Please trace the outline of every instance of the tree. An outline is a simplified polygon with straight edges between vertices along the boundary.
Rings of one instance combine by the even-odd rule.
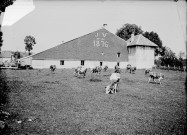
[[[5,8],[13,4],[14,2],[15,1],[17,0],[2,0],[0,2],[0,9],[3,13],[5,10]]]
[[[6,7],[10,6],[11,5],[16,1],[14,0],[1,0],[0,3],[0,15],[1,17],[1,13],[4,12],[5,12]],[[0,26],[0,54],[1,52],[1,48],[3,44],[2,36],[3,34],[1,31],[1,23]]]
[[[158,46],[155,51],[155,56],[161,55],[162,56],[163,56],[166,48],[162,46],[162,42],[157,33],[156,33],[152,31],[153,32],[149,32],[145,31],[147,32],[143,33],[143,36],[147,38],[151,41],[157,45],[158,45]]]
[[[16,53],[15,51],[13,55],[16,60],[21,58],[21,53],[18,51],[16,51]]]
[[[2,38],[3,34],[0,30],[0,54],[1,52],[1,48],[3,44],[3,39]],[[1,26],[0,24],[0,28],[1,30]]]
[[[143,33],[143,29],[142,31],[141,27],[139,27],[135,24],[127,24],[129,23],[125,24],[121,27],[123,28],[118,29],[116,33],[116,35],[125,40],[128,40],[131,36],[132,33],[134,33],[134,35],[142,34]]]
[[[36,44],[35,38],[32,36],[26,36],[24,40],[24,41],[26,45],[25,48],[27,52],[28,50],[28,54],[31,55],[30,51],[33,49],[34,44]]]
[[[160,58],[162,67],[163,66],[168,66],[168,65],[172,67],[174,66],[178,66],[176,64],[177,58],[175,54],[169,47],[165,47],[165,54],[161,57]]]

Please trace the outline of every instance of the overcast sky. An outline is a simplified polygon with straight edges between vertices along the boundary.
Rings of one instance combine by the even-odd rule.
[[[164,46],[168,46],[177,54],[181,51],[186,52],[186,4],[185,0],[179,0],[178,2],[170,1],[135,1],[137,0],[129,1],[89,1],[91,2],[83,1],[66,1],[54,0],[56,1],[48,0],[17,0],[14,4],[6,9],[2,25],[3,37],[4,42],[3,45],[2,50],[25,51],[25,47],[24,40],[25,36],[30,35],[35,36],[37,44],[34,47],[33,52],[36,53],[47,49],[53,47],[62,43],[62,41],[66,42],[73,39],[81,36],[88,33],[92,32],[101,28],[103,24],[108,24],[107,29],[111,32],[115,34],[117,30],[127,23],[134,24],[141,26],[142,30],[150,32],[153,31],[157,33],[162,41]]]

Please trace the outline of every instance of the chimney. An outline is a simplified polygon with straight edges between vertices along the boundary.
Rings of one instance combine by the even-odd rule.
[[[107,26],[107,24],[103,24],[103,28],[106,28]]]

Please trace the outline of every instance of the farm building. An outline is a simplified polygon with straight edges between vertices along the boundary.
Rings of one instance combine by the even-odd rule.
[[[148,39],[146,38],[141,34],[135,36],[133,35],[131,35],[131,38],[127,41],[128,45],[127,44],[128,54],[128,58],[129,64],[130,64],[138,68],[139,69],[145,68],[149,68],[153,66],[154,64],[154,58],[155,60],[154,52],[157,45],[152,42]]]
[[[13,54],[13,52],[9,51],[2,51],[0,54],[0,65],[3,63],[10,62],[14,59]]]
[[[114,68],[115,65],[119,65],[120,68],[126,68],[127,64],[132,64],[132,66],[136,66],[138,68],[143,68],[152,67],[154,64],[154,49],[156,45],[141,35],[134,36],[134,41],[126,41],[115,35],[104,28],[98,30],[80,37],[64,43],[57,46],[41,52],[24,58],[20,59],[21,63],[30,63],[33,68],[48,68],[52,65],[56,65],[58,69],[59,68],[74,68],[78,66],[82,65],[88,68],[92,68],[96,66],[103,66],[107,65],[110,68]],[[146,60],[143,64],[142,62],[144,58]],[[143,58],[138,58],[141,56]]]

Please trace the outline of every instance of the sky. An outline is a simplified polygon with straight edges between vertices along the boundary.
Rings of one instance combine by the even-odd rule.
[[[125,0],[123,1],[105,0],[81,1],[39,0],[17,0],[13,5],[6,8],[2,24],[3,38],[4,42],[3,43],[2,50],[20,51],[25,51],[24,38],[28,35],[34,36],[37,44],[34,46],[32,52],[37,53],[53,47],[58,45],[64,42],[74,39],[102,28],[103,24],[107,24],[106,29],[115,34],[117,30],[121,28],[125,23],[135,24],[141,27],[144,32],[146,31],[150,32],[152,31],[157,33],[162,41],[163,45],[168,47],[177,54],[181,51],[186,53],[186,4],[185,0],[180,0],[177,2],[167,0],[165,1],[159,1],[137,0],[129,1]]]

